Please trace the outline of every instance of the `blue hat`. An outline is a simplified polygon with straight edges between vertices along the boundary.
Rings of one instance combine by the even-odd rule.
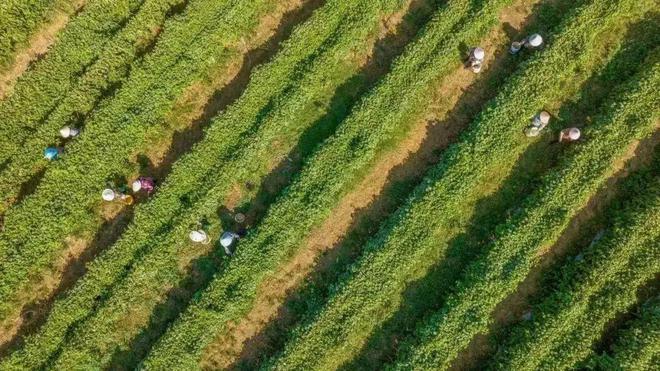
[[[44,154],[44,158],[48,159],[49,160],[53,160],[58,156],[59,152],[57,148],[53,147],[49,147],[45,149]]]

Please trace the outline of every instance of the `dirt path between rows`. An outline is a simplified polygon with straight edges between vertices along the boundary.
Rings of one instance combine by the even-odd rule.
[[[12,64],[6,72],[0,73],[0,100],[4,99],[12,89],[16,81],[28,68],[32,62],[43,56],[57,40],[57,35],[68,23],[72,14],[79,12],[88,0],[74,0],[72,4],[70,12],[59,11],[54,14],[49,22],[36,31],[29,41],[27,47],[19,51],[16,55]]]
[[[254,68],[268,59],[276,52],[280,43],[300,19],[305,18],[325,0],[289,0],[279,2],[273,12],[263,17],[260,24],[251,37],[241,41],[237,49],[241,51],[229,65],[211,72],[204,80],[193,83],[178,99],[166,120],[171,130],[163,133],[163,138],[152,138],[155,142],[150,148],[148,153],[135,155],[134,162],[138,162],[141,155],[147,159],[148,165],[142,174],[162,179],[167,175],[173,163],[203,137],[203,132],[213,116],[237,99],[244,89]],[[86,265],[93,260],[103,251],[117,241],[132,219],[134,207],[127,207],[117,204],[103,205],[100,213],[104,221],[97,231],[83,236],[72,236],[65,239],[66,247],[58,259],[53,263],[53,269],[43,274],[27,295],[38,299],[24,305],[19,312],[0,323],[0,356],[19,346],[26,337],[37,330],[45,321],[56,299],[73,287],[86,272]]]
[[[207,349],[203,366],[211,368],[225,368],[237,364],[239,359],[257,359],[263,346],[257,338],[271,321],[275,319],[289,293],[299,287],[306,277],[313,271],[319,257],[331,250],[335,250],[343,237],[356,225],[355,220],[363,217],[359,212],[368,209],[370,214],[387,212],[387,200],[379,197],[387,186],[403,179],[408,180],[420,177],[430,164],[437,160],[438,152],[452,142],[469,121],[469,114],[448,117],[460,98],[468,106],[477,107],[491,95],[482,84],[477,84],[478,76],[463,68],[459,68],[440,83],[430,102],[427,115],[412,126],[407,136],[396,148],[382,156],[359,185],[342,199],[329,218],[309,235],[299,253],[262,284],[252,309],[239,323],[229,323],[229,329]],[[529,16],[538,0],[520,0],[501,13],[500,21],[504,26],[493,31],[480,45],[489,51],[497,50],[499,55],[506,52],[510,38],[509,32],[520,29],[530,20]],[[492,55],[486,62],[482,75],[491,70],[496,74],[500,65]],[[474,94],[470,99],[466,99],[465,94]]]
[[[601,188],[592,196],[588,202],[572,219],[557,241],[543,252],[540,261],[530,272],[514,293],[510,295],[498,305],[492,315],[493,321],[488,334],[480,334],[474,337],[472,341],[454,362],[452,369],[457,370],[468,370],[478,368],[479,364],[495,351],[490,336],[499,332],[521,319],[524,313],[530,310],[530,301],[540,290],[541,278],[548,269],[559,262],[582,245],[585,227],[606,210],[609,204],[620,192],[619,185],[632,172],[651,163],[655,149],[660,142],[660,121],[656,126],[656,132],[650,137],[640,142],[633,143],[622,157],[617,160],[613,168],[613,174]]]

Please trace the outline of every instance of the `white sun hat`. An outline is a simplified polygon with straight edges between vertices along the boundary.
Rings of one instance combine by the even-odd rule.
[[[571,140],[577,140],[580,138],[581,134],[580,130],[577,128],[571,128],[569,131],[569,136]]]
[[[540,121],[544,124],[548,124],[550,120],[551,116],[550,115],[547,111],[542,111],[541,113],[540,111],[539,117]]]
[[[477,48],[474,48],[472,53],[474,58],[478,60],[483,60],[485,57],[485,53],[484,49],[480,47],[475,47]]]
[[[142,187],[141,182],[140,180],[135,180],[132,184],[132,188],[133,192],[138,192],[140,191]]]
[[[62,138],[69,138],[67,137],[71,136],[71,128],[67,126],[64,127],[59,130],[61,131],[59,131]]]
[[[111,189],[104,189],[102,193],[102,199],[109,202],[114,200],[116,195],[115,196],[115,192]]]
[[[543,39],[541,35],[537,34],[532,34],[528,39],[528,43],[533,47],[537,47],[541,45],[543,43]]]
[[[202,243],[207,243],[209,240],[207,235],[204,231],[198,230],[194,230],[189,233],[189,237],[193,242]]]

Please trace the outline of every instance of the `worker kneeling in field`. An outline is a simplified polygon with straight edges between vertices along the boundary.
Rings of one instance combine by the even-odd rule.
[[[70,127],[68,126],[64,126],[66,127],[61,128],[59,132],[60,132],[60,136],[64,139],[73,138],[79,135],[79,131],[80,133],[79,129]]]
[[[558,138],[559,143],[567,142],[573,142],[579,140],[581,136],[581,132],[578,128],[572,127],[574,128],[567,128],[561,131],[559,135],[559,140]]]
[[[134,193],[136,193],[142,190],[146,191],[148,195],[149,194],[153,192],[155,185],[153,178],[149,177],[140,177],[132,183],[132,189]]]
[[[534,137],[539,135],[543,129],[547,126],[549,122],[551,117],[549,113],[545,111],[542,111],[533,118],[532,123],[529,127],[525,129],[525,135],[528,137]]]
[[[201,230],[194,230],[189,233],[189,236],[190,240],[196,243],[206,244],[210,243],[210,239],[205,231],[200,229]]]
[[[229,231],[225,231],[222,235],[220,241],[220,242],[224,249],[226,254],[230,256],[234,253],[233,245],[239,240],[240,236],[237,234]]]
[[[480,47],[476,47],[471,49],[469,57],[467,62],[466,67],[471,69],[474,73],[478,73],[481,71],[482,67],[485,57],[485,50]]]
[[[511,54],[516,54],[521,51],[523,47],[530,49],[535,49],[539,47],[543,44],[543,39],[541,35],[537,34],[532,34],[526,38],[521,41],[515,41],[511,44],[510,51]]]

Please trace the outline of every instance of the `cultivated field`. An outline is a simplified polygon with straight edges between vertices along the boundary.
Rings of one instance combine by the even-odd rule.
[[[656,370],[660,369],[660,11],[657,0],[4,0],[0,10],[0,370],[196,369],[361,370]]]

